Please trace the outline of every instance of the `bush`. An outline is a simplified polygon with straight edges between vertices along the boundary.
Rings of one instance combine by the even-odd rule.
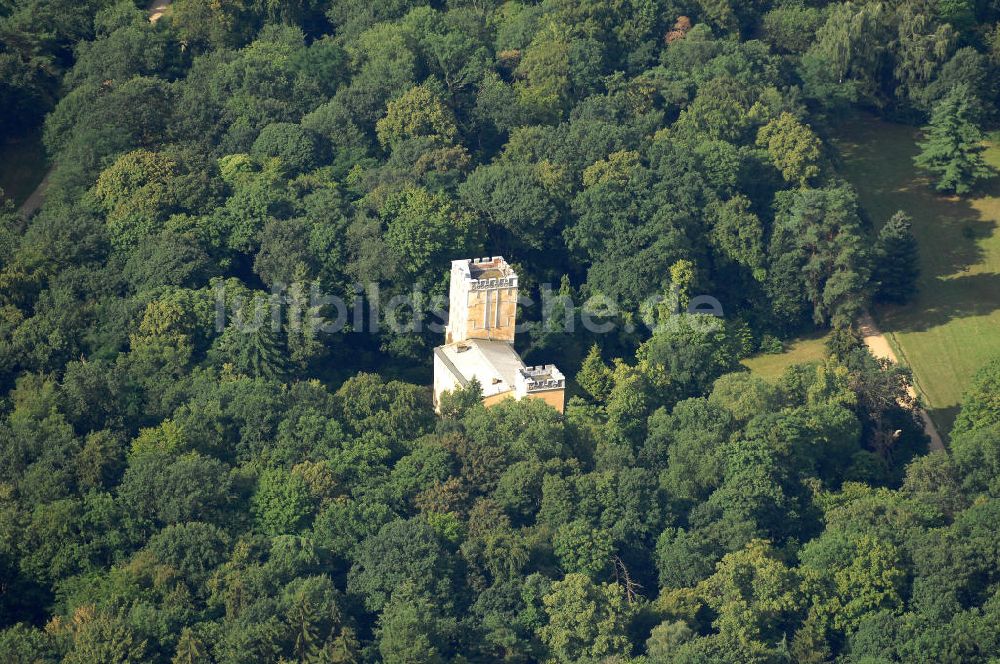
[[[760,347],[760,352],[767,354],[779,354],[785,351],[783,342],[776,337],[769,334],[764,334],[761,339],[759,349]]]

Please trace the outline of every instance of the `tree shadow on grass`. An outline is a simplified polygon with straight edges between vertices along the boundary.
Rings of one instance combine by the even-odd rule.
[[[886,309],[893,321],[892,330],[902,332],[925,331],[958,318],[989,315],[1000,309],[1000,272],[969,272],[973,268],[981,265],[988,258],[984,246],[998,231],[997,220],[985,217],[972,203],[982,204],[992,198],[1000,199],[1000,179],[993,178],[964,198],[937,196],[929,193],[930,183],[917,180],[910,186],[924,188],[911,194],[919,201],[923,197],[929,207],[920,212],[923,224],[934,223],[934,228],[914,226],[920,247],[922,274],[918,282],[920,291],[916,299],[905,308],[910,312],[896,317],[892,307]]]
[[[933,193],[930,182],[922,178],[913,181],[910,186],[902,189],[910,202],[899,206],[914,219],[914,232],[919,242],[924,282],[960,274],[983,262],[987,256],[980,242],[989,239],[997,229],[997,223],[990,219],[983,219],[981,212],[975,208],[967,198],[941,196]]]
[[[946,195],[935,191],[932,179],[912,166],[911,159],[916,150],[904,158],[873,156],[873,160],[895,161],[885,170],[892,175],[883,177],[892,180],[892,185],[878,188],[862,185],[870,204],[873,193],[879,200],[879,208],[885,218],[875,220],[879,225],[888,220],[889,208],[901,209],[913,218],[913,229],[920,245],[923,274],[925,281],[960,274],[981,263],[987,257],[980,241],[990,238],[997,229],[996,220],[984,218],[982,211],[973,205],[991,197],[1000,197],[1000,181],[995,179],[982,184],[975,190],[962,196]],[[915,147],[904,142],[903,147]]]
[[[920,298],[903,308],[887,306],[884,310],[891,330],[895,332],[916,332],[925,331],[945,324],[954,319],[975,316],[987,316],[1000,309],[1000,273],[978,273],[943,279],[939,279],[933,286],[933,297]],[[914,315],[914,311],[918,311],[920,315]]]
[[[960,409],[959,404],[954,406],[935,408],[927,411],[939,432],[945,439],[946,445],[950,440],[950,433]]]
[[[936,191],[929,176],[915,167],[913,159],[918,153],[919,129],[885,122],[865,113],[851,118],[850,124],[842,126],[843,133],[837,144],[842,171],[856,186],[864,215],[877,230],[899,209],[913,217],[913,226],[921,251],[922,282],[932,287],[938,278],[960,274],[983,262],[986,256],[980,241],[994,235],[997,225],[994,219],[984,219],[982,213],[972,204],[988,197],[1000,197],[1000,177],[980,184],[974,192],[961,196],[947,196]]]

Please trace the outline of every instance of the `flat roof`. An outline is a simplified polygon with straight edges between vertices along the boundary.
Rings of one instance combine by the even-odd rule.
[[[462,385],[466,385],[475,377],[481,384],[484,398],[514,390],[517,371],[525,366],[520,357],[509,343],[500,341],[469,339],[435,348],[434,352],[457,378]]]
[[[546,369],[542,371],[534,371],[527,374],[534,380],[539,381],[543,381],[548,380],[553,378],[553,372],[556,368],[554,366]]]
[[[495,279],[507,276],[507,272],[497,267],[480,269],[479,271],[473,270],[472,273],[474,278],[479,279]]]
[[[497,279],[516,276],[515,272],[502,256],[464,259],[452,261],[453,269],[457,266],[468,274],[467,278],[474,280],[480,280]]]

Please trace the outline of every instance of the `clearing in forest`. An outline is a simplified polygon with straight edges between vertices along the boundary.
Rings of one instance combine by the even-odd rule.
[[[793,365],[822,360],[827,355],[826,342],[829,334],[822,332],[817,332],[812,335],[806,336],[787,343],[784,352],[771,354],[762,353],[746,359],[742,363],[755,373],[769,380],[778,380],[787,368]]]
[[[925,174],[914,167],[912,159],[917,152],[918,128],[886,122],[864,114],[848,118],[837,129],[833,140],[841,159],[841,171],[857,189],[862,207],[878,229],[900,208],[913,218],[913,229],[920,247],[921,273],[918,296],[906,306],[877,306],[873,312],[899,358],[912,368],[918,388],[941,432],[950,431],[962,394],[976,370],[991,358],[1000,355],[1000,178],[995,178],[971,194],[961,197],[938,195]],[[1000,147],[995,140],[986,155],[991,164],[1000,168]]]

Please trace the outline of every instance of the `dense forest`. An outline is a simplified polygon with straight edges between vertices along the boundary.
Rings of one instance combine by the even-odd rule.
[[[895,0],[883,3],[749,0],[176,0],[157,23],[130,0],[0,0],[0,139],[41,129],[53,170],[44,206],[28,219],[0,199],[0,661],[93,663],[424,662],[998,662],[1000,652],[1000,360],[984,367],[969,390],[946,451],[929,454],[905,368],[871,356],[853,326],[872,300],[899,302],[913,296],[917,251],[906,214],[868,219],[828,143],[830,121],[858,109],[927,128],[918,162],[941,191],[963,195],[994,174],[982,158],[983,131],[1000,122],[1000,4],[995,0]],[[423,300],[445,296],[451,259],[502,254],[517,268],[524,296],[556,295],[554,310],[524,303],[518,349],[528,361],[554,361],[574,380],[565,415],[531,399],[484,408],[475,384],[431,408],[431,349],[442,341]],[[833,330],[826,360],[793,366],[776,382],[748,373],[739,361],[816,328]],[[322,329],[338,312],[315,292],[342,298],[362,313],[332,333]],[[716,298],[724,316],[686,312],[700,293]],[[243,324],[275,303],[283,313],[272,325]],[[411,326],[395,324],[390,298],[415,312]],[[583,315],[603,321],[600,330],[572,323]]]

